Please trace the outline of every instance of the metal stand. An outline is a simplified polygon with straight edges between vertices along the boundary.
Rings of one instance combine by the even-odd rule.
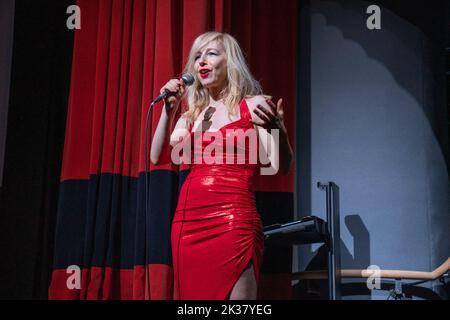
[[[334,182],[324,183],[318,182],[317,187],[321,190],[326,192],[326,209],[327,219],[328,237],[326,245],[328,246],[328,271],[329,293],[329,300],[337,300],[341,299],[340,286],[340,271],[341,267],[340,256],[340,232],[339,209],[339,188]]]
[[[315,216],[307,216],[300,220],[282,224],[277,224],[264,227],[265,240],[277,245],[287,246],[317,243],[324,243],[328,250],[328,266],[329,300],[337,300],[341,298],[340,289],[340,271],[341,267],[340,258],[340,238],[339,205],[339,189],[337,185],[332,182],[326,183],[317,183],[319,189],[326,192],[326,222]]]

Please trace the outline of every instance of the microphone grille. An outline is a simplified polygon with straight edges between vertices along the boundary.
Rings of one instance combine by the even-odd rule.
[[[187,86],[192,85],[194,82],[194,78],[192,74],[190,73],[186,73],[184,74],[183,74],[181,78]]]

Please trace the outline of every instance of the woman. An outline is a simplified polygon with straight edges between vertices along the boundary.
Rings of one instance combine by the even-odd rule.
[[[193,154],[187,157],[191,160],[197,156],[206,155],[211,149],[211,145],[216,146],[213,158],[216,162],[200,157],[201,161],[194,161],[181,191],[173,220],[171,237],[174,272],[174,298],[186,300],[197,299],[256,299],[263,246],[262,224],[256,206],[253,188],[253,179],[258,167],[257,163],[249,163],[251,154],[259,153],[259,145],[270,154],[271,165],[275,173],[280,166],[284,173],[288,173],[292,157],[292,151],[283,120],[283,112],[281,98],[276,105],[263,95],[260,85],[252,76],[237,41],[227,33],[209,32],[199,36],[193,43],[185,71],[191,73],[196,81],[187,88],[182,80],[172,79],[161,88],[161,92],[168,90],[175,94],[166,99],[151,147],[151,161],[157,165],[165,143],[169,143],[174,148],[182,144],[193,145]],[[230,150],[223,147],[235,133],[246,134],[251,131],[256,134],[259,142],[256,147],[247,139]],[[179,106],[183,96],[187,96],[188,110],[178,120],[173,131],[169,132],[169,120]],[[235,160],[244,153],[245,163],[224,161],[228,159]]]

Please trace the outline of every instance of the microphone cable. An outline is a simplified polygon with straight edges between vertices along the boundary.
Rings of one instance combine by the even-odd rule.
[[[145,191],[145,197],[144,195],[145,203],[145,207],[144,211],[145,215],[144,236],[145,246],[144,245],[145,251],[144,265],[145,269],[145,286],[144,290],[148,289],[148,296],[150,301],[150,275],[148,270],[147,259],[148,246],[147,243],[147,235],[149,203],[149,192],[150,172],[148,144],[148,132],[150,120],[151,111],[155,103],[154,100],[150,105],[148,109],[147,114],[145,125],[144,142],[144,159]],[[145,297],[145,291],[144,292],[144,299]]]
[[[145,259],[144,263],[146,284],[145,289],[146,291],[147,285],[149,291],[148,295],[150,300],[150,274],[148,270],[147,264],[148,252],[147,237],[147,233],[149,210],[149,200],[150,166],[149,161],[148,138],[148,134],[150,119],[151,111],[156,103],[168,96],[169,92],[160,95],[155,99],[151,103],[147,111],[147,115],[145,124],[144,137],[144,158],[145,190],[145,224],[144,228],[145,244]],[[194,77],[189,73],[184,73],[181,78],[187,86],[194,84]]]

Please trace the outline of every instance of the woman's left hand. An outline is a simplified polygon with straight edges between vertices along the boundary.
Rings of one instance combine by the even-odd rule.
[[[254,110],[254,112],[263,122],[252,122],[256,125],[266,129],[266,130],[271,129],[277,129],[282,130],[283,134],[286,130],[284,123],[283,100],[279,99],[276,106],[270,99],[266,99],[267,104],[270,108],[269,110],[261,105],[259,103]]]

